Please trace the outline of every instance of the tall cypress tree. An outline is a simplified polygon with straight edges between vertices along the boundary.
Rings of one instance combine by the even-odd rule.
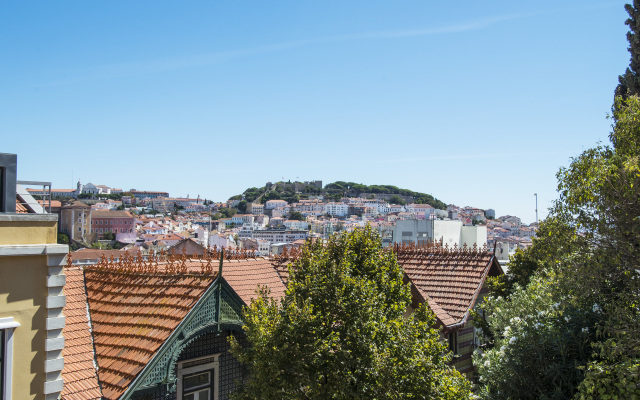
[[[624,23],[629,26],[629,31],[626,36],[629,43],[628,51],[631,53],[630,65],[626,70],[624,74],[619,76],[619,84],[616,88],[615,92],[615,96],[621,96],[626,99],[630,95],[640,95],[640,4],[640,0],[633,0],[633,5],[626,3],[625,8],[630,17]]]

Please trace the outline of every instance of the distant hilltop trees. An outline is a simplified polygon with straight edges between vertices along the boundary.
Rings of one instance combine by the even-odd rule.
[[[269,182],[260,188],[250,187],[241,194],[231,197],[230,200],[244,200],[248,202],[258,202],[263,204],[269,200],[281,199],[286,201],[290,204],[295,203],[302,199],[312,196],[323,196],[326,201],[338,201],[344,197],[354,197],[382,199],[394,204],[404,204],[408,203],[423,204],[428,204],[438,209],[446,209],[447,205],[443,202],[433,197],[432,195],[399,188],[392,185],[366,185],[353,182],[338,181],[330,183],[323,187],[321,181],[303,182]]]

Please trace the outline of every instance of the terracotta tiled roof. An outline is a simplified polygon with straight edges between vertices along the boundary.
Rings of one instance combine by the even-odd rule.
[[[120,210],[118,211],[93,211],[92,214],[92,218],[133,218],[133,215],[128,212],[130,211],[124,211]]]
[[[256,298],[256,290],[260,287],[266,286],[269,289],[271,297],[278,299],[284,297],[286,288],[282,280],[274,268],[271,260],[265,259],[250,259],[246,260],[238,260],[224,261],[222,276],[247,305],[251,303],[251,299]]]
[[[16,213],[20,214],[24,214],[29,213],[29,211],[24,205],[20,203],[20,201],[16,199]]]
[[[481,250],[449,250],[436,247],[422,247],[405,246],[396,248],[397,258],[406,275],[420,295],[423,301],[427,302],[442,324],[449,328],[453,325],[466,322],[469,309],[473,307],[488,274],[501,274],[502,270],[492,252]]]
[[[71,253],[71,259],[74,261],[79,261],[100,260],[103,256],[107,259],[113,258],[118,259],[122,257],[127,254],[131,255],[136,256],[136,254],[129,253],[125,251],[119,250],[108,250],[100,249],[84,248]]]
[[[76,200],[73,201],[63,206],[63,208],[84,208],[89,209],[90,207],[86,204],[80,201]]]
[[[116,399],[124,392],[136,376],[147,364],[159,348],[167,339],[214,280],[215,274],[208,275],[124,272],[120,270],[91,268],[87,267],[85,271],[86,290],[91,314],[98,372],[104,397],[108,399]]]
[[[244,302],[247,305],[251,303],[252,299],[256,298],[256,291],[261,287],[265,287],[269,289],[271,297],[278,299],[284,296],[286,288],[282,280],[276,271],[272,260],[261,258],[254,259],[253,258],[241,260],[224,260],[223,267],[222,276]],[[202,261],[195,260],[191,260],[186,264],[190,271],[196,273],[201,270]],[[219,261],[213,261],[214,268],[217,272]]]
[[[63,333],[65,340],[65,346],[62,352],[64,359],[64,366],[62,373],[64,384],[61,396],[62,400],[88,400],[101,399],[102,395],[98,382],[94,361],[93,345],[89,326],[87,306],[87,300],[84,288],[84,276],[81,268],[65,268],[66,282],[64,290],[66,297],[66,303],[64,308],[65,322]]]
[[[57,200],[46,201],[44,200],[37,200],[37,201],[41,206],[46,207],[50,204],[51,208],[60,208],[62,205],[61,201]]]
[[[282,281],[286,284],[289,278],[288,267],[288,263],[273,263],[274,269],[275,269]]]

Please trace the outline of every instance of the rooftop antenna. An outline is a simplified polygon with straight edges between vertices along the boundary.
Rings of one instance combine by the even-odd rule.
[[[538,197],[537,193],[534,193],[535,198],[536,202],[535,213],[536,211],[536,227],[538,224]]]

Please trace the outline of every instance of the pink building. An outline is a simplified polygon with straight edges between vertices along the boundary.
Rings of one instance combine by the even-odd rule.
[[[104,237],[105,234],[110,232],[116,234],[116,240],[126,243],[132,242],[131,236],[135,242],[135,226],[134,222],[135,218],[127,211],[92,211],[91,216],[91,233],[95,233],[99,239]]]

